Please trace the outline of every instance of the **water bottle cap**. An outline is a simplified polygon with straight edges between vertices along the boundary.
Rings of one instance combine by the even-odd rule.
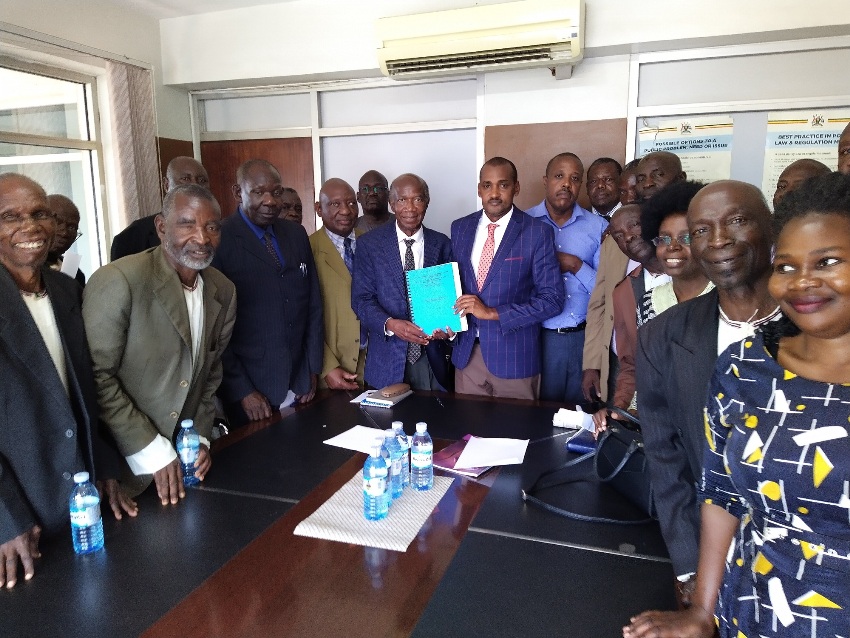
[[[384,434],[384,438],[386,439],[390,438],[394,439],[395,437],[395,431],[392,429],[387,429]]]
[[[193,420],[191,419],[186,419],[182,421],[181,422],[181,427],[184,428],[189,428],[193,427]]]
[[[423,422],[420,422],[416,424],[416,432],[421,434],[427,431],[427,423]]]
[[[371,447],[370,452],[370,456],[375,457],[381,457],[381,444],[376,440]]]
[[[88,472],[79,472],[74,474],[73,479],[75,483],[79,484],[83,483],[88,482],[90,477]]]
[[[393,421],[392,424],[392,429],[395,430],[399,430],[403,429],[403,422],[401,421]]]

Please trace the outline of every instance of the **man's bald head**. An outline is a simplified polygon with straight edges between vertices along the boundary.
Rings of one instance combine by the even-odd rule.
[[[50,208],[56,217],[56,232],[50,252],[55,255],[63,255],[76,240],[80,222],[80,213],[73,201],[61,194],[50,194],[47,199]]]
[[[389,188],[387,177],[375,169],[364,172],[359,181],[356,195],[364,214],[377,220],[381,220],[387,218],[389,214],[388,208]]]
[[[664,151],[654,151],[641,158],[636,169],[636,187],[638,198],[642,201],[650,198],[668,184],[674,181],[687,179],[683,170],[680,158],[673,153]]]
[[[341,237],[348,237],[353,229],[358,216],[358,208],[355,190],[345,181],[338,178],[330,178],[322,186],[315,207],[316,214],[322,218],[323,224],[327,230]]]
[[[209,180],[207,172],[203,165],[192,157],[184,156],[180,156],[171,160],[167,166],[166,173],[163,179],[163,187],[166,193],[179,185],[195,184],[204,188],[209,188]]]
[[[692,256],[699,262],[707,276],[720,290],[749,289],[760,279],[765,278],[769,274],[772,242],[771,214],[763,194],[755,186],[735,180],[723,180],[707,185],[695,195],[688,209],[687,218],[691,241]]]
[[[15,173],[4,173],[0,175],[0,195],[4,194],[14,189],[25,187],[33,190],[46,200],[47,196],[46,192],[42,186],[34,180],[21,174]]]
[[[794,191],[808,179],[832,172],[830,168],[818,161],[810,158],[805,158],[794,161],[783,170],[778,179],[776,188],[773,198],[773,206],[775,210],[781,200],[789,193]]]

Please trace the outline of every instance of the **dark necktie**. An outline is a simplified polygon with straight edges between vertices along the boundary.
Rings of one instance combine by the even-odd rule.
[[[353,266],[354,252],[352,246],[352,239],[349,237],[344,237],[344,250],[343,259],[349,273],[353,275]]]
[[[282,271],[283,269],[280,259],[276,251],[272,242],[272,236],[270,231],[266,231],[264,235],[264,242],[267,252],[269,253],[277,267],[278,271]]]
[[[414,239],[405,239],[406,249],[404,263],[404,271],[415,270],[415,263],[412,250],[412,246],[415,241]],[[412,365],[418,361],[422,353],[422,349],[421,345],[413,343],[408,343],[407,350],[407,361]]]

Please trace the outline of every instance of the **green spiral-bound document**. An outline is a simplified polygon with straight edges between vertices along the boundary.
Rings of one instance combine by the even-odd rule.
[[[462,294],[457,262],[447,263],[406,272],[408,296],[411,312],[411,321],[418,326],[429,336],[437,329],[445,331],[447,327],[456,332],[467,331],[467,319],[455,313],[453,308],[456,300]]]

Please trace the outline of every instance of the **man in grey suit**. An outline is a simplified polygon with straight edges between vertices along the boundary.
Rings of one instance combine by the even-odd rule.
[[[224,354],[224,375],[220,393],[232,425],[269,417],[282,405],[313,400],[323,359],[323,333],[322,302],[318,278],[306,231],[299,224],[279,218],[284,190],[279,172],[267,160],[247,160],[239,167],[233,193],[240,205],[237,212],[223,222],[220,247],[213,262],[236,286],[239,302],[239,310],[231,342]]]
[[[112,263],[94,272],[84,293],[83,316],[90,343],[101,418],[111,431],[133,475],[138,478],[135,491],[146,488],[152,477],[162,504],[175,503],[185,495],[180,467],[172,441],[182,419],[193,419],[203,442],[195,476],[202,479],[212,465],[208,451],[215,410],[214,396],[222,377],[221,356],[232,334],[237,303],[233,284],[214,268],[209,268],[220,239],[221,211],[211,192],[197,185],[178,186],[168,193],[155,223],[162,245]]]
[[[696,496],[696,481],[701,476],[703,447],[705,442],[703,412],[709,383],[718,355],[731,344],[753,334],[754,328],[779,316],[779,308],[767,291],[771,260],[771,215],[763,196],[756,186],[729,180],[706,185],[692,200],[687,215],[692,254],[716,287],[713,291],[669,309],[639,330],[636,369],[638,405],[661,531],[673,564],[680,604],[688,607],[698,560],[700,514]]]

